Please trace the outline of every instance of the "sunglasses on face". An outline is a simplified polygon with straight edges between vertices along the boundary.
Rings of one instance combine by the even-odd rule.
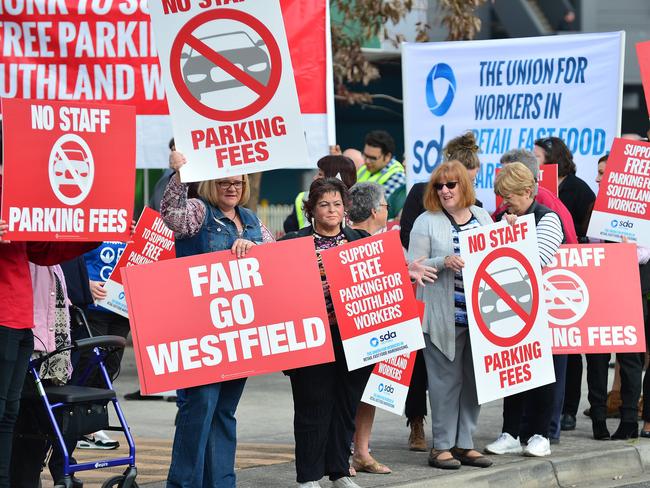
[[[449,181],[451,182],[441,183],[436,183],[435,182],[434,187],[437,191],[441,191],[444,187],[446,187],[451,190],[455,188],[458,183],[457,181]]]

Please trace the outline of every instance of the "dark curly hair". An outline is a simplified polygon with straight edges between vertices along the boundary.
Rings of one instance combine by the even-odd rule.
[[[577,170],[576,166],[573,160],[573,155],[562,139],[555,137],[546,137],[548,138],[538,139],[533,143],[544,151],[545,157],[543,163],[546,164],[558,164],[558,176],[562,178],[571,174],[575,175]]]
[[[342,181],[336,178],[324,178],[313,181],[310,187],[308,197],[304,205],[305,214],[309,220],[314,217],[314,211],[318,202],[325,193],[339,193],[343,201],[344,207],[347,211],[350,202],[348,189]]]
[[[348,157],[341,155],[329,155],[323,157],[318,160],[317,165],[318,168],[323,171],[325,178],[335,178],[339,174],[341,179],[348,189],[352,187],[356,183],[357,177],[357,172],[353,161]]]

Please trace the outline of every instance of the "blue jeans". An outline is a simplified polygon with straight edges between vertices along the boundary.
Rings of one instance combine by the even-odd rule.
[[[30,357],[33,352],[33,333],[31,329],[14,329],[0,325],[0,488],[10,488],[9,478],[11,453],[14,427],[19,412],[20,398]]]
[[[172,451],[172,458],[166,488],[235,488],[236,484],[234,471],[236,442],[236,420],[234,415],[246,381],[246,378],[184,389],[184,400],[179,407],[179,413]]]

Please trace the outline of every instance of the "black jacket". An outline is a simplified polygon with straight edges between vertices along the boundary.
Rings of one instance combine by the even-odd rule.
[[[364,238],[371,235],[365,231],[358,229],[353,229],[349,227],[344,227],[342,231],[348,242],[350,242]],[[299,230],[291,232],[279,239],[280,241],[302,237],[312,236],[314,232],[312,225]]]

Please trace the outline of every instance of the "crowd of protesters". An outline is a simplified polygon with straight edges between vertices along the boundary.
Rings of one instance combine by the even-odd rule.
[[[404,165],[395,158],[395,142],[386,131],[372,131],[365,137],[363,151],[335,149],[321,160],[309,190],[296,195],[294,209],[285,222],[286,239],[311,236],[321,277],[335,357],[334,362],[285,371],[293,390],[296,481],[300,487],[318,487],[325,476],[338,488],[359,486],[354,479],[356,471],[387,475],[392,469],[372,457],[369,446],[375,410],[360,401],[372,366],[348,372],[321,251],[383,232],[390,218],[400,217],[400,237],[417,298],[426,304],[422,323],[426,347],[418,352],[406,406],[409,450],[429,451],[428,463],[434,468],[455,470],[465,466],[486,468],[492,465],[491,455],[522,453],[529,456],[549,456],[562,431],[574,429],[584,359],[579,355],[554,357],[556,382],[504,398],[501,432],[495,427],[496,440],[486,446],[475,446],[474,433],[480,418],[463,281],[464,260],[460,254],[459,234],[503,219],[512,226],[521,215],[534,215],[541,266],[549,264],[562,243],[584,243],[595,194],[577,175],[572,155],[563,140],[551,137],[535,141],[534,152],[518,148],[503,154],[493,190],[504,202],[491,216],[477,199],[474,188],[480,166],[478,145],[471,131],[451,139],[444,149],[444,161],[436,167],[428,182],[415,184],[407,193]],[[45,456],[42,446],[13,440],[16,421],[36,414],[19,408],[29,359],[74,340],[67,305],[77,302],[86,312],[94,333],[128,335],[129,323],[92,304],[104,296],[105,271],[97,253],[107,245],[117,257],[124,243],[29,243],[1,240],[8,226],[0,220],[0,488],[37,486]],[[194,187],[180,182],[178,171],[187,161],[171,142],[170,168],[158,190],[162,219],[175,234],[177,257],[228,250],[238,257],[275,240],[257,216],[245,207],[250,191],[247,175],[205,181]],[[246,383],[245,378],[178,390],[179,408],[167,484],[168,488],[235,487],[236,410]],[[608,354],[588,354],[586,359],[593,438],[601,440],[636,438],[639,434],[637,415],[641,389],[650,396],[650,377],[642,381],[644,356],[640,353],[616,354],[620,369],[620,425],[611,436],[606,426]],[[71,379],[79,362],[63,354],[56,362],[44,364],[40,372],[45,381],[62,385]],[[550,163],[558,166],[559,196],[537,185],[539,170]],[[638,246],[643,294],[648,292],[650,250]],[[56,483],[63,474],[55,451],[48,466]],[[642,436],[650,437],[650,404],[644,404]],[[430,411],[431,444],[424,431],[427,391]],[[119,355],[107,366],[111,375],[119,369]],[[597,161],[600,182],[607,157]],[[65,439],[71,453],[79,439]],[[103,442],[100,433],[88,442]],[[75,477],[73,487],[83,484]]]

